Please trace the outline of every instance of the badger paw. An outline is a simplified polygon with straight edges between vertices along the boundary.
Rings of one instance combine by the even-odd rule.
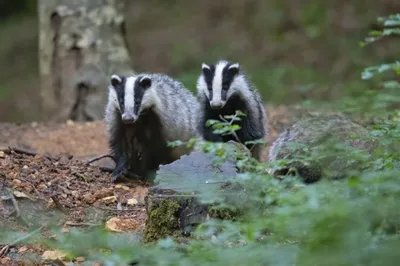
[[[112,180],[110,180],[114,183],[118,181],[127,175],[127,171],[128,172],[125,166],[121,165],[119,165],[113,170],[112,175]]]

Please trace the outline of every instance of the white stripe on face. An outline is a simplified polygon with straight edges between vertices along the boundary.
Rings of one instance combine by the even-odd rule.
[[[217,105],[223,105],[221,97],[222,89],[223,70],[226,65],[226,62],[221,62],[216,65],[215,70],[214,76],[212,84],[212,89],[213,94],[210,103],[214,103]]]
[[[125,85],[124,104],[125,111],[124,109],[123,112],[125,113],[132,114],[133,116],[134,108],[134,89],[136,78],[137,77],[128,77],[126,80]]]

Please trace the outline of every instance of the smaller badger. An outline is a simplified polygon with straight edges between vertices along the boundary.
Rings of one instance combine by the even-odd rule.
[[[234,115],[237,109],[246,115],[241,117],[241,121],[235,121],[234,123],[239,125],[240,129],[236,133],[238,140],[244,144],[248,141],[262,140],[267,134],[267,119],[265,110],[263,106],[261,97],[256,88],[252,85],[250,81],[240,69],[239,63],[233,63],[225,60],[221,60],[214,64],[209,65],[204,63],[202,65],[202,73],[198,79],[197,84],[198,97],[200,101],[201,111],[198,128],[204,140],[214,142],[227,142],[231,140],[237,141],[236,137],[229,135],[224,136],[213,133],[213,128],[205,126],[208,119],[221,120],[221,117],[228,115]],[[260,161],[262,148],[262,144],[252,145],[247,145],[251,152],[253,157]]]
[[[351,170],[362,170],[358,162],[351,159],[351,152],[347,158],[346,153],[337,155],[326,153],[323,147],[330,148],[330,143],[341,144],[345,144],[347,152],[347,147],[370,153],[377,148],[377,143],[369,139],[369,131],[364,127],[345,116],[320,114],[303,119],[298,121],[289,127],[278,136],[271,146],[269,153],[269,162],[283,159],[292,161],[283,168],[277,169],[273,168],[269,170],[269,174],[277,176],[280,175],[292,175],[296,172],[290,172],[290,168],[295,169],[305,184],[310,184],[318,181],[322,178],[326,178],[334,180],[345,178]],[[314,160],[306,164],[297,159],[303,156],[307,157],[311,155],[313,150],[317,152],[319,152]],[[292,149],[289,143],[296,143],[306,147],[310,150]]]
[[[112,174],[113,183],[121,176],[146,179],[158,169],[160,164],[166,164],[170,163],[190,151],[184,147],[168,148],[168,142],[177,140],[185,141],[198,136],[197,127],[199,104],[195,96],[179,82],[164,74],[150,73],[145,73],[132,76],[112,75],[105,115],[105,119],[111,152],[116,161],[116,166]]]

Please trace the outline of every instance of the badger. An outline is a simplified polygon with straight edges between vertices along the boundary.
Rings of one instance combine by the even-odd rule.
[[[298,175],[302,179],[304,183],[309,184],[319,181],[323,177],[336,180],[345,178],[350,171],[355,170],[361,170],[361,166],[355,161],[342,155],[327,154],[323,153],[325,148],[329,148],[329,144],[334,143],[339,144],[341,142],[350,148],[354,148],[369,154],[377,148],[377,143],[369,138],[369,131],[361,125],[353,121],[349,117],[336,114],[330,115],[320,114],[318,115],[312,115],[304,119],[299,120],[282,132],[272,144],[269,153],[269,161],[285,159],[291,161],[284,167],[279,169],[274,167],[268,170],[269,174],[274,176],[295,174],[295,172],[290,172],[290,169],[295,169]],[[309,156],[313,150],[317,151],[321,150],[313,161],[306,164],[298,159],[302,156]],[[302,145],[306,149],[292,149],[289,143],[296,143]]]
[[[112,183],[122,176],[133,178],[147,179],[152,176],[161,164],[171,163],[182,155],[191,152],[184,145],[179,147],[169,147],[168,142],[179,140],[184,142],[199,136],[197,125],[199,110],[199,103],[194,95],[179,82],[165,74],[153,73],[144,73],[131,76],[112,75],[105,115],[105,121],[107,128],[109,148],[116,162],[116,166],[112,173]]]
[[[246,76],[240,69],[239,63],[235,63],[225,60],[221,60],[214,64],[202,64],[202,72],[197,82],[197,90],[201,111],[198,125],[198,129],[203,139],[212,142],[219,142],[238,141],[244,144],[248,141],[262,140],[267,134],[267,119],[266,112],[263,106],[261,97],[257,90]],[[239,125],[240,129],[236,132],[236,136],[226,135],[214,134],[211,127],[206,126],[207,119],[220,120],[227,115],[234,115],[237,109],[246,115],[239,120],[232,123]],[[259,161],[261,160],[262,144],[247,144],[246,147],[250,149],[253,157]]]

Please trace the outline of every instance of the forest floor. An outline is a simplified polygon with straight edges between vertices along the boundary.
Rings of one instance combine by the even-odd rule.
[[[113,166],[112,161],[103,160],[88,166],[85,163],[88,158],[107,153],[108,149],[104,121],[86,122],[76,122],[68,121],[62,124],[38,123],[20,124],[0,123],[0,228],[28,234],[48,221],[56,219],[58,225],[65,231],[75,228],[87,228],[95,226],[102,226],[109,230],[117,232],[133,231],[141,233],[144,228],[146,220],[146,213],[144,201],[149,185],[135,181],[129,183],[115,184],[111,183],[110,173],[102,172],[98,166]],[[40,245],[25,245],[11,240],[10,243],[0,243],[0,265],[46,265],[45,260],[64,260],[63,255],[52,251]],[[267,143],[271,143],[284,128],[293,121],[293,110],[283,106],[268,108],[269,132]],[[85,258],[77,258],[73,261],[77,265]],[[267,148],[264,155],[264,161],[266,161]],[[43,227],[42,235],[45,235]]]

